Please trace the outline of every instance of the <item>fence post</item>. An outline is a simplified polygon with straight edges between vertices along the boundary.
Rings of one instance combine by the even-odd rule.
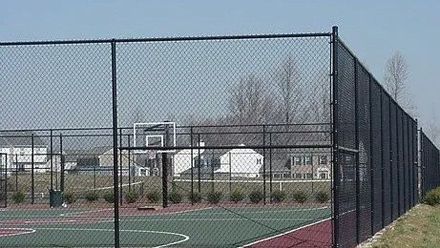
[[[200,195],[201,191],[201,160],[200,141],[201,143],[200,139],[200,135],[198,132],[197,137],[198,135],[197,141],[198,139],[198,160],[197,158],[198,164],[198,168],[197,166],[198,172],[198,192]]]
[[[120,197],[119,198],[120,202],[120,206],[124,205],[123,204],[123,166],[122,155],[123,151],[119,151],[119,188],[119,193]],[[122,136],[122,130],[123,129],[119,128],[119,145],[121,146],[123,145]]]
[[[214,166],[215,161],[214,163],[215,157],[215,152],[213,149],[212,153],[211,170],[211,191],[214,192],[215,190],[215,184],[214,180],[215,180],[214,168],[215,164]]]
[[[272,196],[273,187],[272,184],[273,177],[272,172],[272,139],[272,134],[273,133],[269,132],[269,191],[270,197],[271,195]],[[272,203],[272,197],[271,197],[270,198],[270,203]]]
[[[392,117],[392,107],[391,109],[392,104],[392,100],[390,96],[387,97],[389,98],[388,105],[389,112],[388,115],[389,119],[388,117],[389,123],[388,121],[389,135],[389,141],[390,139],[389,146],[389,150],[390,174],[390,201],[390,218],[391,222],[393,220],[394,212],[394,196],[393,191],[394,193],[393,180],[393,142],[392,135],[393,131],[391,123]]]
[[[229,161],[229,191],[231,197],[232,191],[232,163],[231,158],[232,160],[231,152],[228,153]]]
[[[333,112],[333,118],[332,135],[333,149],[332,153],[333,157],[333,181],[334,179],[333,189],[333,247],[339,247],[339,189],[340,185],[339,168],[339,158],[338,135],[338,43],[338,27],[334,26],[332,29],[332,63],[332,67],[331,71],[333,92],[332,100]]]
[[[35,184],[34,171],[35,167],[34,160],[34,133],[32,133],[31,136],[31,203],[34,204],[35,200]]]
[[[18,154],[15,154],[15,191],[18,192]]]
[[[384,197],[385,199],[384,185],[385,181],[384,180],[384,163],[385,165],[384,158],[384,136],[383,138],[384,133],[383,130],[384,126],[383,101],[383,89],[384,88],[380,87],[380,105],[381,123],[380,128],[381,138],[380,143],[381,141],[381,227],[384,228],[385,224],[385,212],[384,205],[385,207],[385,202]]]
[[[372,237],[374,234],[374,217],[375,213],[374,202],[375,197],[374,196],[374,176],[375,170],[373,160],[374,157],[372,137],[373,137],[373,130],[372,125],[373,127],[372,114],[372,81],[371,74],[369,74],[369,126],[370,128],[369,133],[370,155],[370,162],[369,160],[370,166],[370,223],[370,233]]]
[[[129,192],[131,192],[131,176],[132,172],[131,167],[131,151],[132,150],[128,149],[128,156],[127,154],[128,158],[128,180]],[[129,147],[131,146],[130,135],[131,134],[127,134],[127,144],[128,142],[127,146]]]
[[[355,188],[356,192],[356,241],[358,245],[361,241],[360,232],[360,173],[359,156],[359,152],[355,153],[355,172],[356,172],[355,176],[356,184]],[[354,76],[355,84],[354,82],[355,95],[354,99],[355,103],[355,120],[354,124],[355,134],[355,150],[359,151],[359,122],[358,103],[359,105],[358,92],[359,83],[358,76],[358,60],[354,58]]]
[[[400,149],[399,140],[399,110],[398,112],[399,107],[396,101],[396,136],[397,144],[396,148],[397,172],[396,170],[397,178],[397,194],[398,212],[398,216],[402,215],[401,214],[401,198],[400,189],[401,191],[400,184],[400,154],[399,147]]]
[[[191,159],[191,197],[190,202],[191,200],[191,205],[194,205],[194,160],[193,143],[193,126],[191,126],[190,129],[190,139],[191,149],[190,153]],[[199,143],[198,146],[200,145]]]
[[[265,147],[266,143],[266,126],[264,125],[262,126],[263,130],[263,157],[262,161],[263,165],[263,202],[265,206],[266,204],[266,200],[267,196],[266,191],[266,162],[265,164],[266,156],[266,151]]]
[[[50,129],[50,190],[53,191],[53,131],[54,130]]]
[[[114,189],[113,193],[115,198],[114,203],[114,244],[115,248],[120,248],[119,231],[119,201],[118,186],[117,188],[118,182],[118,172],[117,174],[118,166],[118,146],[117,133],[118,129],[117,110],[117,84],[116,79],[117,81],[116,72],[116,42],[113,40],[111,43],[111,50],[112,72],[112,116],[113,122],[112,126],[113,144],[113,189]]]
[[[61,192],[64,192],[65,174],[65,166],[64,162],[63,147],[63,137],[61,132],[60,135],[60,167],[61,171],[60,178],[60,188]]]
[[[169,207],[168,206],[168,173],[169,175],[168,166],[168,160],[167,153],[165,150],[162,154],[162,185],[163,189],[162,190],[163,204],[163,208]],[[164,146],[168,148],[169,146],[169,134],[168,125],[165,125],[165,129],[164,131],[165,135]]]

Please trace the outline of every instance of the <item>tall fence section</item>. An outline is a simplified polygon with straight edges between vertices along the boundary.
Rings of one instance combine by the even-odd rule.
[[[427,191],[439,186],[439,151],[417,126],[417,122],[397,104],[343,43],[334,28],[330,33],[138,39],[0,43],[0,82],[2,86],[0,137],[0,207],[4,208],[0,217],[0,246],[5,247],[89,246],[140,247],[353,247],[374,234],[413,207]]]

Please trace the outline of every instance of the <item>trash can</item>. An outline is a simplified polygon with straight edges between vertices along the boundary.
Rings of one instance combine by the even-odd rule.
[[[50,190],[50,207],[62,207],[63,203],[63,192],[59,190]]]

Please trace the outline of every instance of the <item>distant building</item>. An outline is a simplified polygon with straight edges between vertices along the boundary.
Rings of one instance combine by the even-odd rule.
[[[35,135],[32,137],[32,132],[9,132],[5,133],[2,133],[0,137],[0,153],[7,154],[7,163],[8,171],[30,171],[32,167],[32,154],[33,158],[35,172],[45,172],[50,169],[47,164],[48,158],[48,150],[47,145],[43,142],[39,136]]]

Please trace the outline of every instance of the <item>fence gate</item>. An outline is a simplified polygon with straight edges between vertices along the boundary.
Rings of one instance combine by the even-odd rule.
[[[5,208],[7,205],[7,155],[5,154],[0,154],[0,208]]]

